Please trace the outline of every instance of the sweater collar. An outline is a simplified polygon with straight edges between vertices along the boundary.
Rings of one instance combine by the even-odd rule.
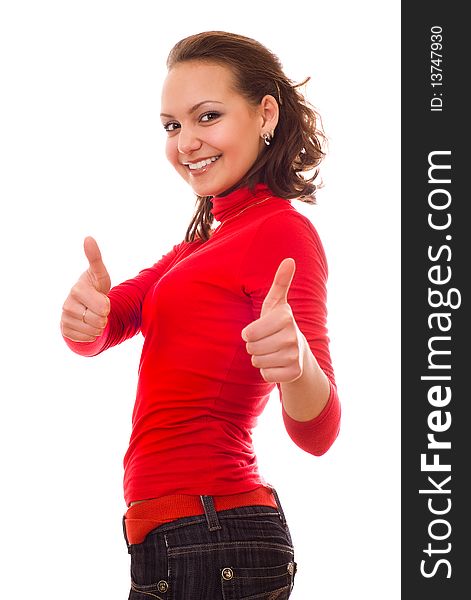
[[[216,196],[212,198],[212,206],[211,212],[216,220],[221,223],[230,218],[236,215],[241,211],[265,197],[273,195],[268,186],[264,183],[257,183],[252,193],[248,186],[242,187],[235,190],[225,196]]]

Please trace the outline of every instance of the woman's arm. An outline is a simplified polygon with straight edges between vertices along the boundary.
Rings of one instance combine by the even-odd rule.
[[[296,380],[289,382],[282,382],[280,385],[280,395],[286,414],[295,420],[303,422],[312,420],[320,414],[328,402],[330,394],[330,384],[329,380],[319,365],[309,346],[305,337],[301,333],[300,340],[301,352],[302,374]]]
[[[246,289],[253,300],[254,314],[259,315],[266,311],[266,299],[274,284],[274,279],[281,262],[286,258],[294,258],[296,268],[292,280],[287,286],[286,302],[289,306],[278,306],[277,310],[292,316],[290,326],[297,334],[299,351],[293,367],[294,376],[288,368],[285,375],[280,369],[267,369],[268,381],[276,382],[279,390],[284,423],[288,433],[295,443],[305,451],[317,455],[325,453],[338,435],[340,420],[340,407],[330,355],[327,331],[327,310],[326,303],[327,263],[321,242],[312,223],[293,208],[267,218],[260,227],[250,248],[246,279]],[[263,364],[263,356],[258,363]]]
[[[110,310],[106,326],[101,335],[93,341],[85,342],[74,341],[63,335],[63,339],[70,349],[79,355],[91,357],[96,355],[111,347],[117,345],[139,333],[141,325],[142,309],[142,304],[145,296],[150,287],[171,267],[183,242],[176,245],[157,262],[152,267],[141,270],[137,276],[111,288],[107,295],[110,301]]]

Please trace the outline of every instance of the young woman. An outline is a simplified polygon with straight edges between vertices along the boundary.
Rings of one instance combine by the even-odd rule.
[[[131,563],[131,599],[286,599],[291,594],[296,568],[291,536],[277,492],[259,473],[250,434],[275,385],[279,391],[282,417],[288,434],[299,447],[315,456],[325,453],[339,434],[340,408],[329,351],[326,321],[326,290],[327,266],[322,244],[311,222],[293,207],[291,198],[314,203],[318,166],[325,154],[317,114],[284,73],[277,57],[255,40],[226,32],[204,32],[181,40],[170,52],[162,95],[161,120],[167,134],[166,157],[197,195],[196,211],[184,238],[152,266],[113,288],[95,239],[87,236],[83,246],[90,265],[73,287],[64,304],[61,325],[64,340],[74,352],[92,357],[142,331],[144,338],[130,443],[124,459],[124,495],[128,509],[122,521]]]

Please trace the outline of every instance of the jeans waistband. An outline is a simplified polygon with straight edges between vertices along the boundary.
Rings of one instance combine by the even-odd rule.
[[[218,516],[218,512],[244,506],[270,506],[277,509],[283,526],[287,525],[286,520],[277,492],[273,486],[267,484],[248,492],[223,496],[202,495],[198,496],[184,495],[178,495],[168,496],[135,504],[127,510],[122,520],[123,532],[128,547],[133,544],[142,542],[148,533],[157,527],[183,517],[205,515],[208,528],[211,532],[221,528]]]

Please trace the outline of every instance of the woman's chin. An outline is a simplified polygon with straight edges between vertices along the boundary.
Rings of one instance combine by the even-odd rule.
[[[211,183],[202,184],[198,182],[189,181],[188,183],[195,194],[202,197],[207,196],[211,197],[215,196],[226,189]]]

